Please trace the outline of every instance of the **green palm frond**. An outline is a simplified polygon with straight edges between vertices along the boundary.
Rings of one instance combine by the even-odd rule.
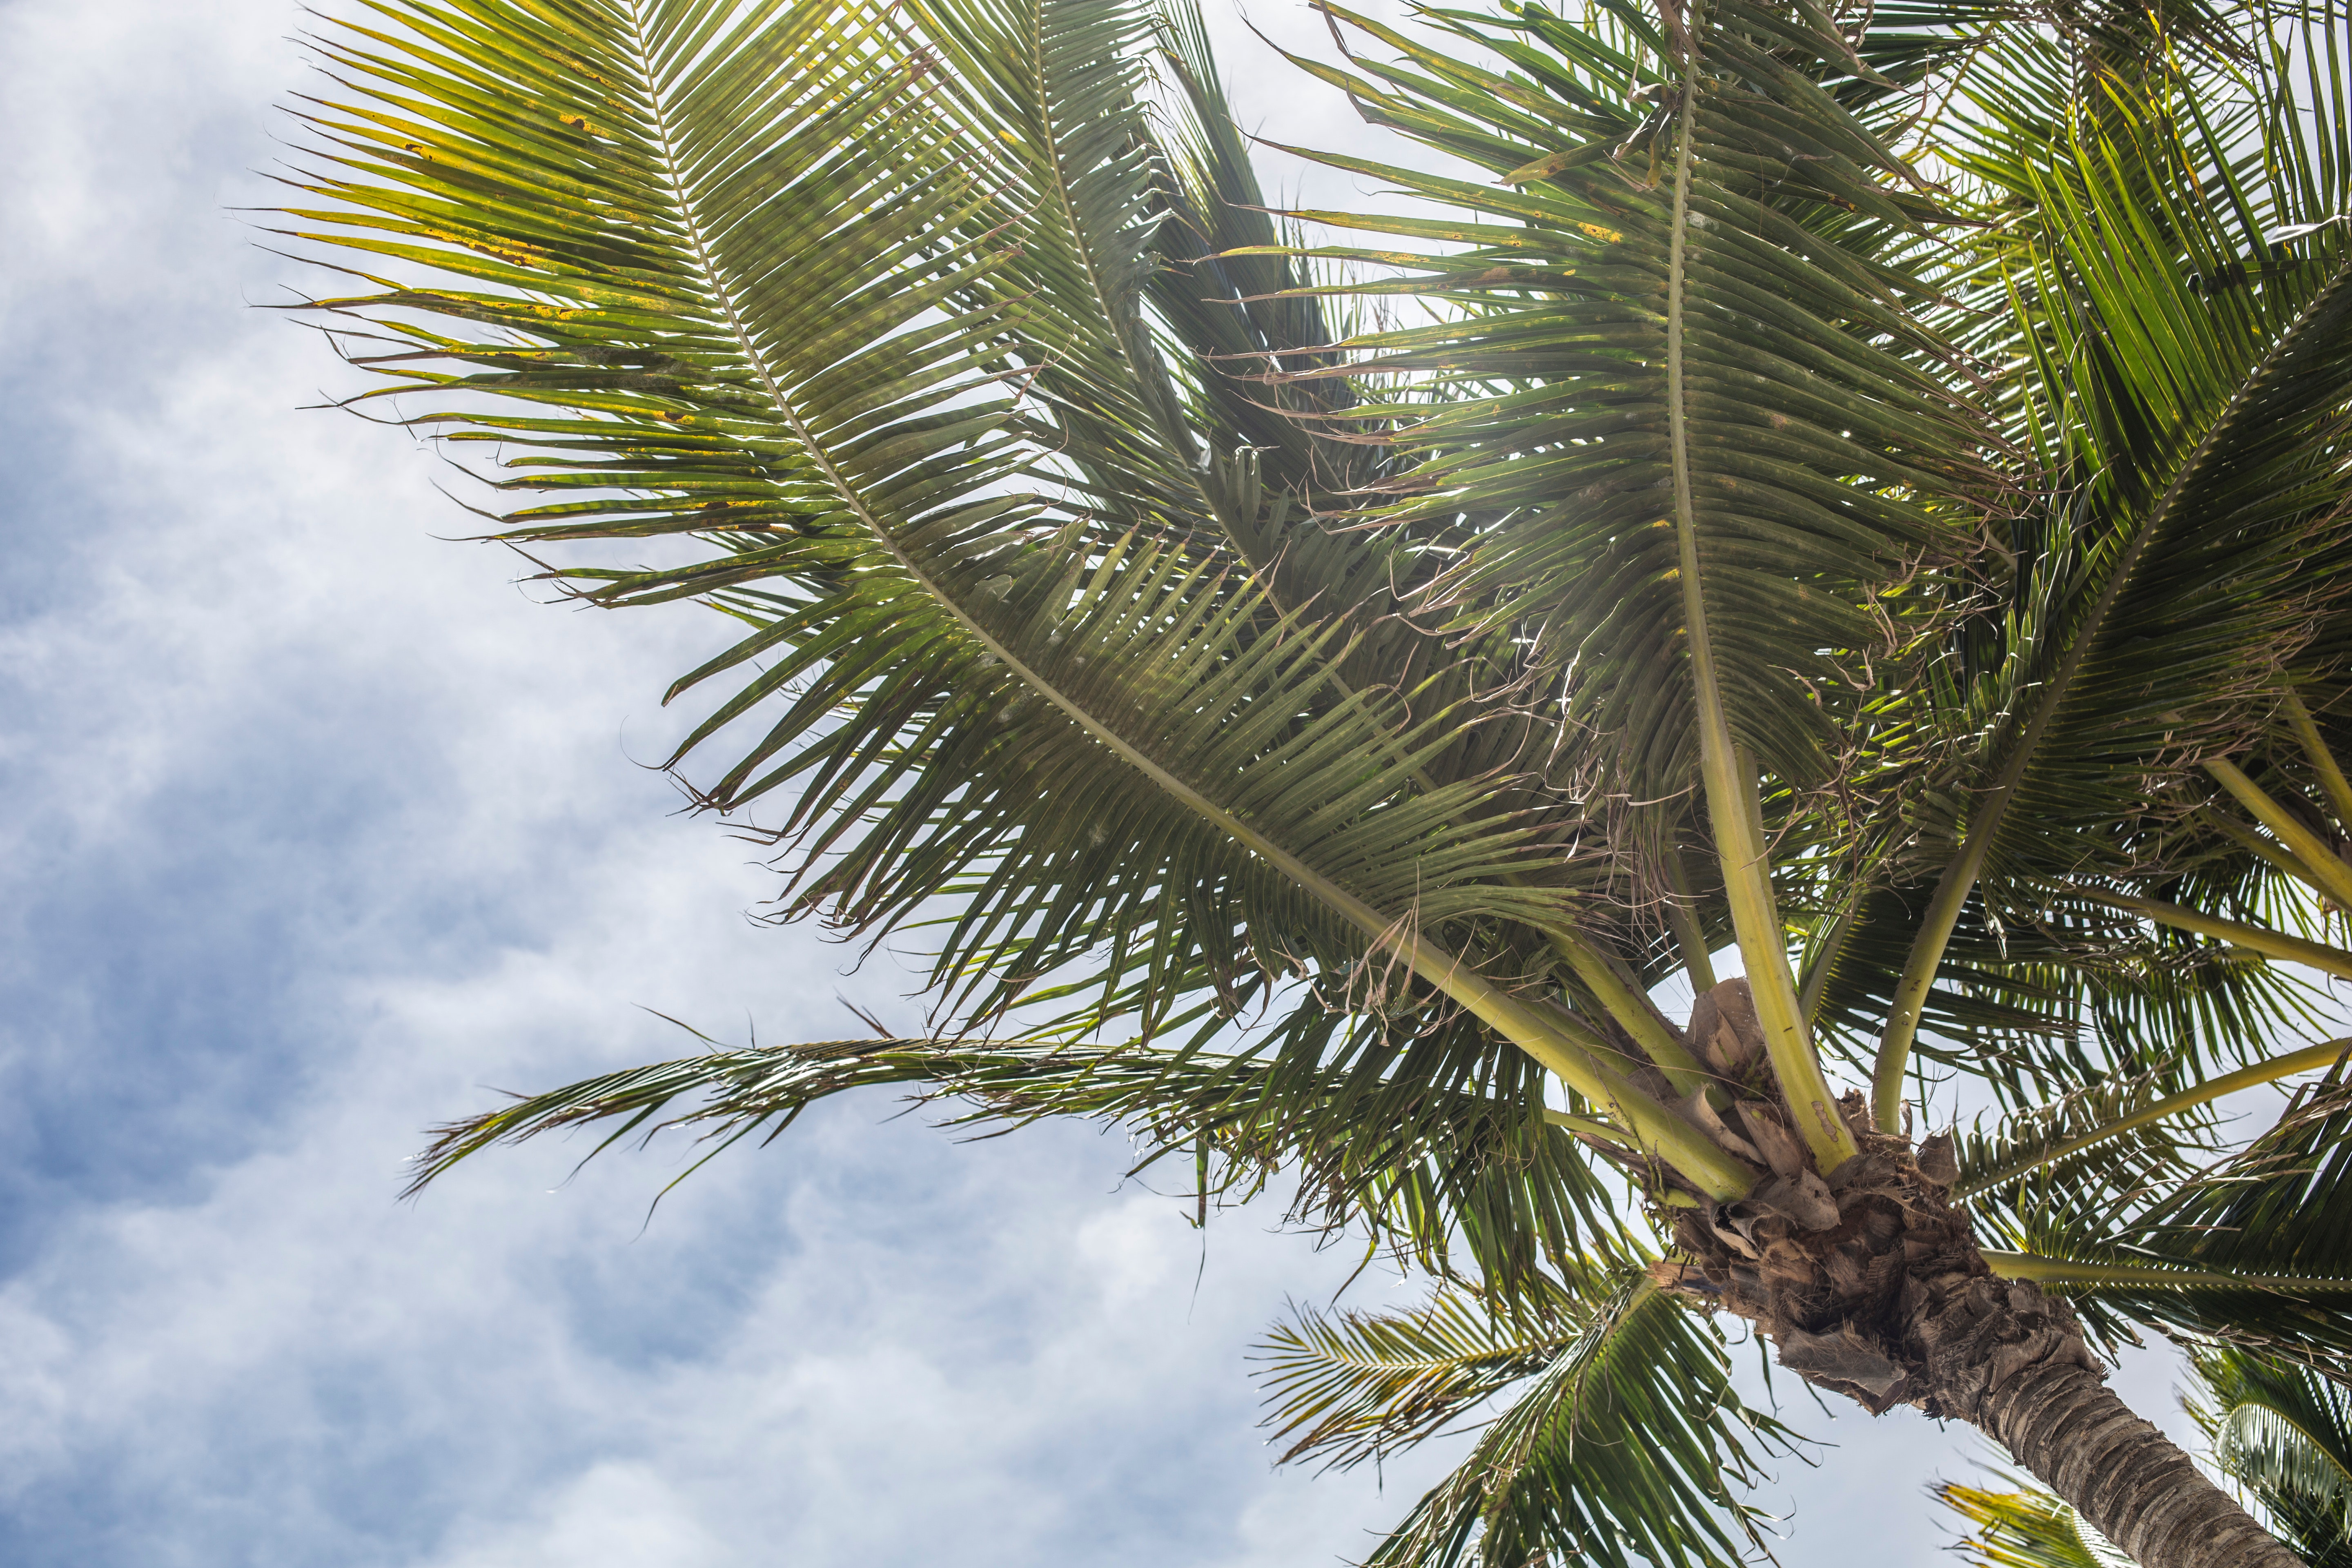
[[[2218,1147],[2210,1107],[2215,1100],[2238,1090],[2307,1072],[2341,1068],[2352,1047],[2352,1041],[2337,1040],[2310,1047],[2167,1094],[2173,1074],[2154,1073],[2095,1082],[2042,1106],[1995,1121],[1989,1128],[1982,1118],[1958,1141],[1958,1175],[1952,1196],[1964,1200],[1986,1194],[1996,1207],[2016,1203],[2016,1195],[2002,1190],[2029,1178],[2072,1190],[2088,1184],[2113,1192],[2146,1192],[2196,1172],[2191,1152],[2211,1152]]]
[[[1729,911],[1756,992],[1774,1066],[1796,1102],[1832,1103],[1808,1039],[1764,863],[1754,759],[1800,790],[1821,787],[1850,765],[1866,667],[1897,669],[1925,644],[1941,598],[1914,588],[1967,553],[2003,486],[1985,459],[1993,431],[1961,395],[1966,369],[1912,309],[1934,293],[1916,265],[1927,229],[1951,217],[1824,83],[1855,64],[1835,36],[1773,11],[1727,0],[1704,9],[1671,45],[1628,6],[1576,26],[1531,6],[1491,22],[1437,13],[1456,37],[1521,68],[1492,70],[1333,8],[1400,63],[1309,68],[1349,92],[1366,117],[1493,173],[1493,185],[1318,153],[1318,161],[1389,182],[1453,213],[1440,219],[1300,214],[1326,226],[1390,233],[1411,249],[1322,251],[1402,270],[1401,288],[1444,308],[1431,324],[1359,334],[1340,363],[1288,378],[1379,377],[1428,397],[1372,406],[1402,423],[1393,441],[1419,458],[1379,516],[1396,525],[1451,528],[1461,563],[1428,587],[1426,603],[1466,631],[1514,626],[1590,752],[1632,796],[1667,800],[1702,782]],[[1843,1124],[1824,1113],[1803,1123],[1825,1165],[1853,1152]]]
[[[1973,1525],[1976,1534],[1954,1545],[1970,1568],[2127,1568],[2130,1560],[2104,1539],[2063,1501],[2038,1488],[2001,1492],[1944,1482],[1935,1489],[1936,1498]]]
[[[1758,1458],[1790,1451],[1794,1436],[1732,1394],[1720,1342],[1711,1328],[1678,1310],[1638,1271],[1584,1268],[1571,1289],[1557,1286],[1533,1321],[1497,1322],[1477,1301],[1445,1295],[1417,1312],[1307,1317],[1278,1331],[1269,1353],[1270,1425],[1297,1438],[1287,1455],[1349,1465],[1476,1415],[1482,1400],[1506,1397],[1454,1473],[1430,1491],[1367,1562],[1388,1568],[1511,1564],[1569,1559],[1628,1568],[1634,1564],[1730,1566],[1756,1544],[1758,1514],[1729,1489],[1752,1482]]]
[[[1098,1028],[1129,1003],[1147,1034],[1188,998],[1354,966],[1371,947],[1538,1054],[1730,1194],[1744,1172],[1589,1053],[1591,1035],[1508,994],[1522,956],[1573,921],[1578,808],[1503,802],[1497,765],[1442,767],[1463,746],[1467,679],[1454,671],[1365,688],[1346,674],[1363,627],[1286,607],[1246,550],[1291,504],[1187,426],[1214,367],[1171,376],[1142,304],[1158,260],[1150,237],[1187,187],[1167,173],[1139,96],[1158,10],[1051,1],[943,8],[582,5],[556,25],[488,0],[390,5],[407,29],[329,44],[351,102],[310,116],[330,165],[305,238],[451,271],[485,287],[465,293],[404,288],[323,303],[403,346],[360,362],[449,401],[411,423],[526,447],[502,485],[564,498],[508,514],[504,538],[538,542],[669,532],[717,539],[718,552],[684,568],[559,571],[604,604],[714,595],[753,630],[673,690],[750,668],[752,679],[688,736],[680,758],[761,705],[770,721],[701,796],[726,811],[793,786],[781,837],[801,851],[797,908],[878,937],[946,893],[959,907],[933,956],[943,1003],[998,1016],[1035,990],[1099,979]],[[484,128],[478,100],[502,70],[530,135]],[[583,193],[583,135],[619,184]],[[718,467],[731,447],[731,477],[689,470],[675,432]],[[415,323],[417,312],[489,332],[467,342]],[[473,241],[503,226],[531,232],[487,257]],[[1549,847],[1542,883],[1517,875]]]
[[[2352,236],[2328,218],[2352,205],[2352,167],[2305,137],[2306,96],[2339,127],[2351,103],[2344,82],[2305,79],[2286,51],[2259,45],[2241,66],[2187,78],[2158,58],[2077,91],[2081,61],[2065,37],[2019,27],[1986,46],[1994,68],[1970,86],[1969,140],[1946,149],[1991,216],[1979,269],[1952,281],[1980,325],[1964,339],[1977,355],[2005,367],[1998,407],[2038,473],[2038,499],[2007,525],[2005,607],[1962,630],[1947,668],[1913,695],[1959,745],[1906,806],[1898,856],[1937,875],[1892,999],[1879,1072],[1878,1113],[1884,1125],[1899,1093],[1900,1068],[1949,933],[1973,899],[1988,921],[2038,911],[2057,884],[2150,860],[2131,838],[2161,819],[2189,763],[2258,736],[2266,699],[2340,615],[2342,510],[2352,492],[2342,448],[2352,385]],[[2333,47],[2332,20],[2302,32],[2304,49]]]
[[[1274,1440],[1286,1443],[1279,1463],[1312,1457],[1328,1468],[1347,1468],[1406,1448],[1475,1415],[1486,1401],[1540,1373],[1566,1351],[1575,1335],[1559,1313],[1566,1300],[1556,1286],[1542,1301],[1545,1308],[1517,1322],[1499,1322],[1487,1302],[1462,1289],[1439,1291],[1426,1306],[1408,1311],[1301,1313],[1276,1325],[1260,1352]]]
[[[1305,365],[1339,332],[1326,301],[1299,293],[1310,279],[1286,257],[1271,252],[1283,239],[1231,107],[1196,5],[1167,5],[1162,37],[1169,84],[1162,96],[1162,146],[1168,160],[1170,216],[1154,236],[1166,263],[1153,275],[1150,296],[1177,363],[1190,383],[1203,426],[1223,432],[1218,452],[1239,450],[1258,466],[1269,493],[1297,497],[1309,509],[1331,507],[1379,471],[1380,454],[1365,443],[1328,438],[1326,431],[1341,428],[1356,394],[1345,381],[1292,389],[1271,388],[1260,377],[1266,369]],[[1361,534],[1318,536],[1317,543],[1378,560],[1386,553],[1381,542]],[[1236,521],[1247,526],[1256,519],[1236,509]]]
[[[2346,1234],[2352,1215],[2352,1094],[2336,1073],[2299,1093],[2277,1124],[2242,1150],[2179,1183],[2157,1179],[2137,1188],[2111,1172],[2099,1183],[2017,1184],[2004,1208],[1980,1197],[1973,1207],[1979,1222],[2017,1242],[2018,1252],[1992,1255],[2000,1271],[2066,1291],[2090,1331],[2110,1341],[2133,1339],[2135,1324],[2199,1345],[2234,1344],[2295,1358],[2338,1359],[2352,1352],[2352,1251]]]
[[[2352,1474],[2347,1474],[2339,1448],[2332,1449],[2315,1438],[2294,1416],[2275,1407],[2247,1403],[2233,1406],[2218,1428],[2216,1448],[2225,1468],[2252,1485],[2305,1500],[2313,1509],[2345,1518],[2352,1497]]]
[[[2147,1115],[2168,1100],[2160,1075],[2149,1074],[2096,1083],[2021,1113],[1976,1123],[1958,1139],[1959,1178],[1953,1190],[1956,1199],[1985,1194],[1990,1211],[2029,1206],[2032,1201],[2016,1188],[2031,1182],[2063,1191],[2078,1202],[2085,1192],[2136,1195],[2193,1175],[2217,1148],[2212,1117],[2202,1105],[2185,1107],[2179,1121]]]
[[[479,1150],[598,1123],[611,1127],[585,1156],[672,1128],[698,1131],[711,1156],[748,1136],[772,1142],[818,1100],[855,1090],[894,1086],[921,1103],[961,1103],[947,1123],[1001,1131],[1050,1115],[1123,1126],[1136,1140],[1134,1174],[1172,1160],[1202,1198],[1255,1194],[1277,1170],[1291,1176],[1293,1215],[1318,1229],[1355,1225],[1441,1278],[1465,1272],[1481,1280],[1486,1309],[1509,1312],[1549,1298],[1545,1280],[1579,1256],[1632,1261],[1615,1189],[1594,1175],[1585,1139],[1608,1146],[1609,1130],[1592,1118],[1545,1109],[1541,1077],[1521,1054],[1479,1041],[1480,1070],[1456,1076],[1443,1062],[1479,1031],[1465,1022],[1403,1041],[1320,1006],[1292,1033],[1268,1032],[1247,1056],[1138,1041],[1106,1047],[1064,1038],[875,1038],[729,1048],[592,1077],[437,1129],[412,1171],[411,1194]]]
[[[2352,1253],[2352,1085],[2339,1069],[2299,1092],[2273,1127],[2229,1160],[2162,1199],[2141,1226],[2143,1244],[2216,1267],[2250,1274],[2304,1274],[2317,1278],[2345,1278]]]
[[[1444,320],[1352,339],[1348,369],[1445,389],[1397,439],[1422,458],[1401,511],[1463,518],[1466,561],[1438,595],[1465,616],[1541,624],[1549,658],[1578,668],[1591,721],[1648,752],[1632,776],[1673,790],[1689,783],[1697,759],[1671,489],[1666,300],[1685,298],[1689,320],[1682,363],[1708,624],[1735,735],[1781,777],[1818,781],[1846,742],[1833,733],[1850,684],[1834,651],[1885,648],[1890,629],[1869,593],[1963,545],[1974,518],[1938,511],[1924,499],[1997,487],[1977,452],[1984,433],[1954,402],[1944,351],[1899,310],[1923,288],[1899,263],[1918,226],[1941,216],[1815,81],[1835,47],[1769,13],[1726,4],[1706,12],[1682,261],[1675,243],[1671,103],[1678,68],[1638,14],[1620,6],[1585,28],[1527,6],[1512,18],[1443,17],[1456,35],[1520,68],[1506,76],[1356,18],[1368,37],[1403,58],[1320,73],[1347,89],[1367,117],[1499,175],[1496,186],[1312,153],[1454,209],[1457,218],[1406,223],[1320,212],[1302,216],[1447,247],[1360,254],[1407,270],[1417,290],[1454,307]]]
[[[668,764],[777,857],[782,910],[862,942],[919,942],[931,1012],[921,1037],[724,1049],[590,1079],[438,1130],[415,1185],[483,1148],[561,1131],[772,1139],[821,1099],[887,1085],[983,1135],[1050,1115],[1118,1126],[1201,1204],[1295,1181],[1294,1219],[1358,1228],[1437,1286],[1413,1311],[1304,1314],[1276,1333],[1266,1382],[1287,1457],[1349,1466],[1445,1434],[1470,1450],[1376,1553],[1389,1568],[1736,1563],[1762,1544],[1738,1489],[1790,1434],[1730,1394],[1720,1337],[1643,1275],[1648,1216],[1835,1171],[1857,1145],[1823,1059],[1873,1060],[1882,1129],[1923,1061],[2000,1107],[1963,1138],[1958,1184],[1996,1270],[2069,1294],[2098,1339],[2166,1333],[2207,1356],[2225,1460],[2321,1521],[2345,1510],[2340,1366],[2352,1335],[2352,1097],[2335,1046],[2284,1051],[2329,1005],[2291,966],[2352,977],[2352,93],[2342,0],[2273,14],[2180,0],[1907,0],[1834,18],[1810,0],[1418,11],[1412,31],[1327,6],[1340,58],[1301,67],[1458,174],[1307,153],[1412,200],[1406,216],[1270,211],[1192,0],[373,0],[324,33],[283,233],[343,280],[309,308],[375,384],[351,402],[478,457],[494,537],[541,555],[554,591],[600,607],[692,601],[725,613],[731,641],[668,689],[704,707]],[[1647,993],[1738,942],[1771,1072],[1685,1036]],[[2054,1503],[1954,1488],[1984,1563],[2087,1568],[2104,1549]],[[2273,1130],[2232,1152],[2207,1106],[2231,1089],[2332,1067]],[[1723,1106],[1778,1090],[1811,1159],[1721,1129]]]
[[[2192,1362],[2199,1386],[2184,1395],[2184,1405],[2212,1445],[2214,1463],[2260,1503],[2274,1529],[2316,1568],[2342,1568],[2352,1563],[2352,1396],[2343,1384],[2302,1366],[2226,1348],[2198,1353]]]
[[[2326,1028],[2325,1000],[2298,973],[2243,943],[2136,921],[2100,894],[2057,900],[2033,921],[1992,918],[1980,900],[1970,902],[1943,951],[1936,985],[1925,994],[1916,1058],[1978,1080],[2007,1107],[2020,1111],[2090,1084],[2153,1073],[2175,1089],[2268,1055],[2278,1038]],[[1822,976],[1815,1021],[1825,1047],[1859,1065],[1868,1063],[1881,1038],[1926,896],[1916,888],[1868,891]]]
[[[2026,756],[1990,864],[1996,878],[2047,863],[2017,843],[2128,819],[2112,761],[2234,742],[2251,699],[2280,676],[2333,603],[2329,525],[2347,492],[2337,442],[2352,385],[2352,247],[2326,230],[2290,243],[2270,237],[2320,210],[2341,211],[2350,192],[2338,181],[2307,190],[2271,162],[2298,132],[2289,81],[2256,79],[2265,90],[2242,107],[2110,90],[2104,120],[2074,119],[2053,143],[2032,128],[1972,161],[1978,172],[2033,211],[2004,268],[2020,337],[2040,383],[2027,409],[2043,462],[2057,475],[2081,475],[2067,501],[2083,514],[2042,549],[2030,603],[2040,645],[2016,672],[2053,683],[2028,711],[2047,717],[2015,752]],[[2257,284],[2213,281],[2275,253],[2282,263]],[[2196,205],[2172,195],[2203,183],[2238,198]]]

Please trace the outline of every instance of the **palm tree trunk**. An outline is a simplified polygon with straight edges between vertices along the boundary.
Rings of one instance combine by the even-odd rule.
[[[2133,1414],[2094,1371],[2073,1365],[2043,1365],[2012,1379],[1985,1398],[1977,1425],[2143,1568],[2303,1568],[2302,1561],[2245,1513],[2154,1426]]]
[[[1905,1393],[1933,1415],[1965,1419],[2005,1447],[2014,1458],[2143,1568],[2303,1568],[2302,1562],[2209,1479],[2159,1429],[2134,1414],[2105,1384],[2105,1371],[2091,1352],[2069,1305],[2028,1281],[1992,1279],[1971,1246],[1970,1269],[1909,1285],[1906,1342],[1919,1353],[1909,1368]]]
[[[1843,1107],[1862,1150],[1823,1179],[1809,1171],[1784,1176],[1737,1203],[1682,1209],[1674,1234],[1688,1261],[1660,1261],[1652,1277],[1697,1308],[1746,1317],[1776,1343],[1780,1364],[1822,1389],[1846,1395],[1877,1415],[1904,1404],[1978,1426],[2144,1568],[2302,1568],[2301,1560],[2263,1530],[2153,1426],[2137,1417],[2105,1386],[2104,1373],[2068,1303],[2029,1281],[1997,1278],[1973,1238],[1966,1213],[1947,1201],[1953,1173],[1948,1146],[1914,1151],[1906,1140],[1871,1131],[1859,1095],[1847,1095]],[[1743,1124],[1769,1142],[1783,1108],[1742,1101]],[[1800,1156],[1789,1139],[1775,1163],[1790,1164]]]

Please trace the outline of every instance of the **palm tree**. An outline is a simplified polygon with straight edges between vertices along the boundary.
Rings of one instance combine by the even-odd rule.
[[[2211,1458],[2257,1505],[2302,1561],[2315,1568],[2344,1568],[2352,1563],[2352,1391],[2305,1367],[2225,1345],[2191,1357],[2192,1386],[2183,1402],[2211,1446]],[[1977,1527],[1978,1536],[1960,1544],[1974,1568],[2108,1568],[2119,1556],[2063,1502],[2039,1489],[1997,1491],[1947,1483],[1936,1489],[1940,1499]]]
[[[741,639],[670,689],[724,691],[678,752],[703,805],[767,834],[797,914],[867,942],[920,925],[935,1004],[931,1035],[723,1050],[574,1084],[442,1129],[416,1183],[485,1146],[582,1122],[771,1136],[818,1097],[894,1083],[993,1118],[1098,1117],[1192,1164],[1202,1200],[1284,1173],[1306,1221],[1358,1226],[1440,1283],[1424,1313],[1301,1321],[1277,1335],[1274,1390],[1302,1451],[1347,1460],[1495,1407],[1466,1470],[1421,1501],[1381,1562],[1728,1563],[1754,1539],[1734,1483],[1784,1434],[1727,1393],[1717,1320],[1747,1319],[1792,1373],[1880,1412],[1904,1403],[1978,1426],[2147,1568],[2293,1560],[2104,1384],[2098,1351],[2141,1329],[2342,1368],[2352,1181],[2340,1068],[2249,1148],[2217,1142],[2216,1097],[2338,1062],[2305,970],[2352,977],[2328,920],[2352,904],[2347,414],[2352,407],[2352,117],[2343,3],[2216,12],[2197,0],[1913,0],[1828,13],[1814,0],[1427,8],[1408,35],[1326,5],[1339,58],[1297,63],[1452,174],[1307,153],[1408,194],[1410,216],[1269,212],[1188,0],[379,0],[316,40],[326,77],[284,227],[357,291],[308,302],[402,419],[486,458],[500,539],[534,549],[670,537],[668,565],[555,564],[547,579],[599,606],[696,600],[736,618]],[[1990,1110],[1966,1135],[1911,1136],[1945,1084]],[[1685,1021],[1650,1000],[1678,973],[1699,999]]]

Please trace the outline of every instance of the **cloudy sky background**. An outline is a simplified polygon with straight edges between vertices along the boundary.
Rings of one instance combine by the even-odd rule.
[[[684,1146],[604,1162],[562,1185],[577,1147],[543,1146],[480,1162],[412,1206],[393,1200],[420,1129],[492,1098],[682,1050],[656,1007],[725,1037],[808,1038],[857,1032],[839,996],[911,1027],[906,972],[744,918],[773,881],[649,770],[683,718],[656,707],[660,689],[728,635],[715,616],[580,613],[534,605],[507,555],[433,538],[468,531],[439,459],[401,434],[300,406],[352,383],[315,338],[263,309],[298,278],[230,210],[268,202],[282,99],[306,82],[297,6],[281,0],[0,0],[0,1562],[125,1567],[709,1568],[741,1564],[1308,1568],[1360,1554],[1441,1469],[1444,1451],[1342,1478],[1272,1471],[1244,1356],[1286,1298],[1326,1299],[1353,1261],[1277,1230],[1271,1203],[1188,1229],[1178,1204],[1121,1180],[1125,1143],[1076,1126],[964,1145],[875,1096],[824,1108],[773,1148],[717,1162],[640,1222]],[[1812,1568],[1934,1563],[1948,1534],[1920,1489],[1974,1470],[1982,1445],[1913,1415],[1827,1417],[1799,1393],[1789,1417],[1829,1444],[1820,1470],[1788,1462],[1766,1500],[1791,1515],[1782,1561]],[[1238,105],[1274,140],[1363,149],[1371,135],[1208,0]],[[2126,1396],[2178,1431],[2168,1359],[2152,1352],[2124,1369]],[[1291,5],[1258,0],[1259,26],[1314,48],[1322,27]],[[1348,1299],[1375,1306],[1410,1292],[1368,1279]]]

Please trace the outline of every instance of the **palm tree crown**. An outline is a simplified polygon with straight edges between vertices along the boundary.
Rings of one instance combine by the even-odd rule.
[[[1269,211],[1190,0],[383,0],[327,32],[286,232],[358,290],[306,302],[407,424],[484,455],[500,538],[536,549],[671,536],[665,566],[562,563],[547,579],[602,606],[694,600],[735,617],[740,639],[669,689],[709,708],[672,762],[708,809],[763,824],[797,915],[864,941],[924,931],[933,1034],[708,1053],[566,1087],[442,1129],[416,1183],[484,1146],[584,1121],[772,1135],[820,1096],[889,1082],[995,1119],[1097,1117],[1193,1165],[1202,1198],[1289,1174],[1303,1219],[1357,1226],[1439,1281],[1429,1306],[1397,1317],[1307,1316],[1276,1331],[1268,1383],[1294,1452],[1348,1464],[1496,1408],[1463,1471],[1420,1502],[1379,1562],[1730,1563],[1756,1537],[1737,1484],[1786,1432],[1729,1394],[1716,1313],[1749,1318],[1792,1371],[1879,1411],[1906,1402],[1980,1425],[2149,1567],[2292,1559],[2101,1387],[2096,1352],[2145,1330],[2340,1372],[2352,1343],[2352,1096],[2305,969],[2352,978],[2330,921],[2351,904],[2352,584],[2352,100],[2343,0],[2284,10],[1937,0],[1830,11],[1811,0],[1425,8],[1405,33],[1326,4],[1337,56],[1297,64],[1454,173],[1306,152],[1413,197],[1410,216]],[[2281,1122],[2242,1148],[2221,1142],[2210,1103],[2230,1089],[2318,1070]],[[1990,1110],[1958,1135],[1913,1136],[1950,1079]],[[1650,1000],[1678,973],[1699,999],[1685,1021]]]

